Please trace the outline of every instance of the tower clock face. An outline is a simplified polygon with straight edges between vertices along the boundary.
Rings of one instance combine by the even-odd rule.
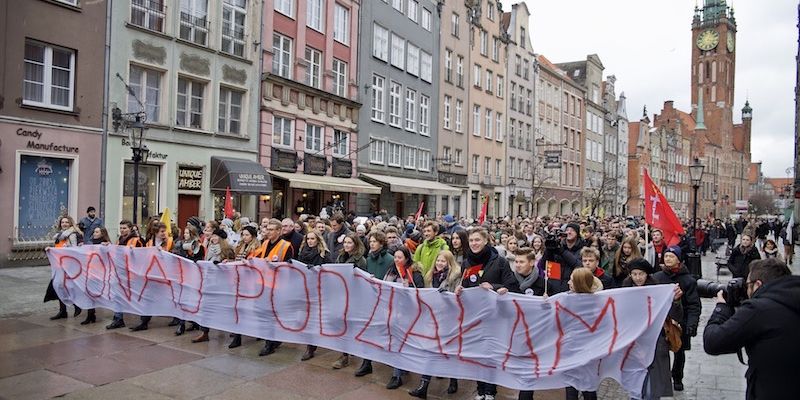
[[[713,29],[709,29],[702,32],[697,38],[697,46],[700,50],[707,51],[716,48],[719,42],[719,33]]]
[[[727,48],[728,52],[733,52],[735,48],[735,42],[734,35],[732,32],[728,31],[727,36]]]

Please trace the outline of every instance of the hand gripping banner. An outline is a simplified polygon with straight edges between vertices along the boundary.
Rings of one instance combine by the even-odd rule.
[[[671,284],[603,291],[593,294],[561,294],[547,298],[509,294],[503,295],[481,288],[465,289],[460,296],[431,289],[415,289],[381,281],[350,265],[333,264],[311,267],[298,263],[271,264],[262,259],[216,265],[208,262],[196,263],[157,249],[109,245],[48,249],[55,290],[64,302],[87,308],[99,307],[133,314],[176,317],[216,329],[261,338],[314,345],[352,354],[416,373],[495,383],[508,388],[534,390],[572,386],[580,390],[595,390],[604,376],[617,380],[635,398],[639,398],[648,366],[652,363],[656,342],[672,302],[673,290]]]

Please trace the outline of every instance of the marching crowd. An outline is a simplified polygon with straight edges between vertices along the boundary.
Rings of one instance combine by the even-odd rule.
[[[689,234],[681,238],[679,245],[669,245],[660,230],[647,228],[638,217],[583,218],[579,216],[494,219],[480,224],[446,215],[434,218],[396,217],[383,212],[368,218],[336,212],[327,219],[303,214],[297,220],[264,218],[259,224],[239,215],[219,221],[191,217],[183,228],[171,223],[171,230],[156,217],[141,229],[128,220],[119,221],[117,241],[113,241],[102,221],[91,206],[77,225],[69,215],[60,218],[54,240],[55,247],[110,243],[133,247],[156,247],[188,259],[221,262],[258,258],[274,262],[296,260],[308,265],[331,263],[351,263],[377,278],[419,288],[436,288],[458,294],[463,288],[480,287],[502,294],[511,292],[539,296],[568,292],[589,294],[612,288],[660,284],[675,284],[674,302],[656,347],[643,389],[644,399],[656,399],[683,390],[683,373],[686,351],[690,350],[691,337],[697,334],[701,305],[695,279],[688,271],[685,262],[690,251],[715,251],[722,239],[730,250],[729,268],[734,276],[747,276],[750,262],[765,257],[780,257],[775,241],[766,239],[770,233],[786,245],[786,262],[791,263],[797,232],[777,221],[742,219],[737,222],[717,220],[701,221],[691,244]],[[192,342],[209,341],[209,330],[192,322],[175,318],[168,324],[175,327],[175,336],[194,330],[200,331]],[[477,400],[493,400],[497,392],[496,384],[477,382]],[[422,376],[420,381],[409,393],[412,397],[426,398],[431,376]],[[396,389],[405,384],[406,372],[396,368],[385,388]],[[373,373],[372,361],[364,359],[353,373],[359,377]],[[331,366],[335,369],[345,368],[352,362],[349,354],[341,354]],[[106,329],[118,329],[126,326],[122,313],[117,312]],[[259,355],[264,356],[274,353],[282,343],[268,340]],[[136,331],[149,329],[150,316],[140,316],[139,323],[129,329]],[[241,346],[243,336],[231,333],[230,349]],[[67,318],[67,306],[59,300],[60,310],[52,319]],[[316,346],[308,345],[301,361],[315,357]],[[447,394],[459,391],[459,381],[450,378]],[[95,310],[88,310],[83,325],[96,322]],[[50,283],[44,301],[59,299]],[[567,387],[566,399],[578,399],[578,390]],[[533,391],[521,391],[518,399],[533,399]],[[582,392],[583,400],[597,399],[596,392]],[[558,265],[558,271],[550,271],[547,265]],[[76,305],[74,317],[82,312]]]

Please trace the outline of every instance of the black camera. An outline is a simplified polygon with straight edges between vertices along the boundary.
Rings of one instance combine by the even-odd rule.
[[[561,240],[565,233],[565,232],[559,229],[554,229],[548,232],[545,232],[544,244],[546,249],[555,250],[559,248],[561,244]]]
[[[700,297],[707,298],[714,298],[721,289],[727,304],[731,306],[736,307],[740,305],[742,301],[748,299],[744,278],[733,278],[725,284],[714,281],[702,279],[697,280],[697,290]]]

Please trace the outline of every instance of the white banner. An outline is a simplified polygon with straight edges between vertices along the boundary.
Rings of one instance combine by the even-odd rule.
[[[352,265],[328,265],[310,268],[298,263],[269,264],[262,259],[216,265],[206,262],[195,263],[172,254],[150,248],[111,246],[83,246],[48,250],[56,291],[62,300],[86,308],[98,307],[141,315],[168,316],[194,321],[210,328],[267,339],[315,345],[355,355],[417,373],[488,382],[515,389],[541,390],[573,386],[580,390],[595,390],[604,376],[618,380],[634,398],[639,398],[647,368],[653,359],[655,343],[672,302],[673,286],[663,285],[603,291],[593,294],[560,294],[547,299],[513,294],[500,295],[481,288],[466,289],[460,296],[431,289],[413,289],[378,280]]]

